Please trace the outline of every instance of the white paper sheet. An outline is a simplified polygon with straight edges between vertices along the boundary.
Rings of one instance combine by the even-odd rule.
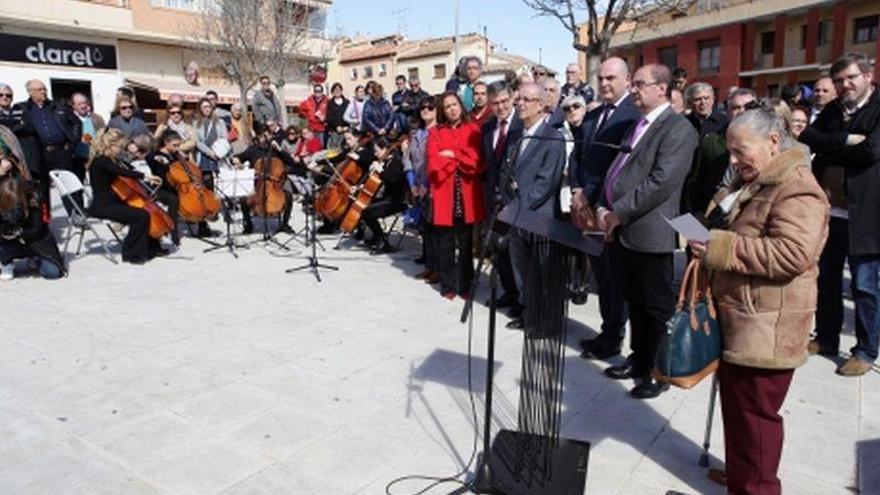
[[[690,213],[671,219],[664,217],[668,224],[677,232],[690,241],[705,242],[709,241],[709,231]]]

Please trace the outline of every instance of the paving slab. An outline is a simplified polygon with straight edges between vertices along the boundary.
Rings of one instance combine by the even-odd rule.
[[[0,284],[0,349],[0,437],[0,493],[27,494],[334,494],[382,495],[390,481],[412,473],[444,477],[463,470],[474,452],[474,425],[483,421],[487,311],[480,291],[471,329],[458,322],[462,302],[442,299],[436,289],[412,278],[421,268],[411,261],[418,253],[414,238],[405,239],[402,250],[389,256],[371,256],[347,240],[340,251],[331,249],[336,239],[324,236],[323,261],[340,266],[340,272],[324,272],[321,284],[310,273],[286,274],[284,269],[301,264],[308,251],[297,245],[289,253],[259,244],[238,251],[239,260],[225,252],[203,253],[204,244],[187,237],[177,254],[141,266],[115,265],[94,252],[70,260],[71,276],[53,283],[26,276]],[[601,371],[611,363],[580,360],[576,343],[601,326],[595,296],[585,306],[571,306],[563,400],[563,436],[592,443],[586,494],[662,494],[670,488],[689,494],[722,494],[697,464],[701,449],[711,381],[687,391],[675,389],[652,401],[635,401],[627,395],[632,382],[607,380]],[[788,494],[879,494],[880,424],[880,372],[853,379],[833,374],[838,360],[816,357],[798,370],[783,410],[787,436],[780,474]],[[503,329],[506,317],[500,315],[494,381],[493,431],[516,426],[522,333]],[[724,449],[720,412],[717,408],[710,453],[713,467],[723,467]],[[423,480],[395,484],[393,493],[415,492],[428,484]],[[447,483],[425,492],[444,495],[457,487]],[[854,344],[849,320],[841,349]]]

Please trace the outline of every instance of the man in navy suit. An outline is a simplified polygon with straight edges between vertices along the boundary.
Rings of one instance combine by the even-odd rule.
[[[502,186],[499,182],[500,173],[504,158],[511,146],[518,142],[522,134],[522,122],[516,115],[513,108],[513,92],[505,81],[497,81],[488,86],[489,103],[493,116],[482,127],[481,158],[486,167],[485,196],[487,212],[493,212]],[[513,273],[509,252],[505,249],[497,254],[496,259],[498,273],[504,293],[497,302],[498,308],[510,308],[510,315],[517,319],[521,314],[522,308],[519,302],[519,294]],[[505,234],[507,230],[506,225],[497,222],[495,230],[500,234]]]
[[[572,211],[575,212],[586,205],[593,207],[597,204],[605,174],[619,151],[613,147],[621,143],[628,128],[641,117],[629,93],[631,76],[626,61],[613,56],[602,63],[598,77],[600,106],[587,114],[581,127],[580,135],[574,136],[576,141],[570,162],[569,181],[572,191]],[[605,359],[620,354],[628,316],[621,286],[619,273],[615,268],[614,245],[607,245],[601,256],[590,256],[590,263],[598,284],[599,306],[603,322],[600,335],[593,339],[581,341],[582,357],[589,359]]]

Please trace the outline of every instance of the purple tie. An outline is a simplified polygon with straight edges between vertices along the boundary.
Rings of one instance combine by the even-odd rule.
[[[609,209],[613,202],[613,187],[621,172],[630,154],[620,151],[609,169],[606,179],[605,186],[605,198]],[[638,139],[648,127],[649,121],[643,116],[639,121],[633,132],[627,140],[625,146],[631,148],[634,146]]]

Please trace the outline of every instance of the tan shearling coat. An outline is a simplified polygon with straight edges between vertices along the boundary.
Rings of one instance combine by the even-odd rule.
[[[723,360],[733,364],[764,369],[794,369],[807,360],[807,346],[817,302],[818,261],[827,236],[829,205],[825,194],[811,173],[809,156],[803,146],[796,146],[775,156],[757,178],[748,184],[734,183],[731,188],[744,188],[727,217],[729,230],[712,230],[703,262],[705,267],[712,270],[712,287],[724,342]],[[723,189],[716,197],[716,203],[731,191]]]

